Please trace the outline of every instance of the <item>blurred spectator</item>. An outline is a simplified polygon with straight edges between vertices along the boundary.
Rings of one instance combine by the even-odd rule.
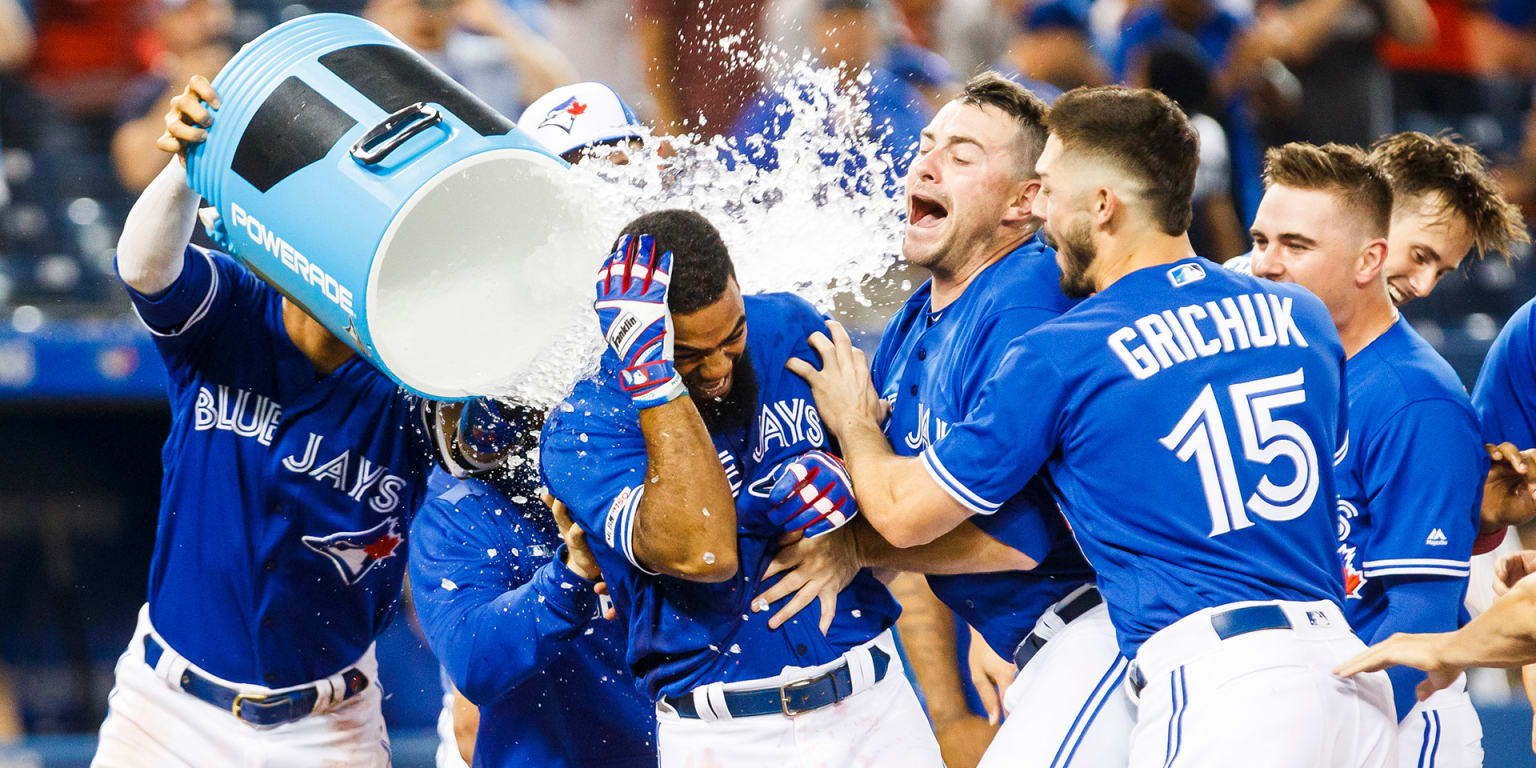
[[[549,41],[568,57],[582,78],[603,83],[611,87],[647,121],[654,117],[655,109],[644,70],[636,65],[640,56],[634,23],[627,0],[551,0],[547,10]]]
[[[1219,103],[1210,105],[1207,114],[1219,121],[1226,135],[1231,172],[1229,187],[1241,222],[1251,221],[1262,195],[1261,166],[1262,147],[1252,112],[1255,93],[1269,88],[1262,73],[1267,56],[1260,39],[1253,30],[1253,19],[1240,16],[1210,0],[1154,0],[1138,6],[1126,16],[1125,27],[1112,61],[1116,77],[1126,81],[1136,67],[1134,61],[1152,46],[1180,37],[1192,38],[1204,56],[1205,70],[1215,75],[1210,87]]]
[[[21,70],[32,58],[36,45],[36,36],[25,10],[17,0],[0,0],[0,73],[11,73]]]
[[[761,30],[767,0],[633,0],[641,60],[647,74],[656,109],[656,129],[663,134],[697,130],[702,133],[723,132],[733,126],[748,100],[759,91],[762,81],[761,71],[756,65],[761,54]]]
[[[945,0],[936,17],[940,51],[962,79],[989,67],[994,67],[1003,57],[1017,30],[1017,16],[1025,0]]]
[[[879,151],[891,164],[880,183],[890,193],[901,183],[920,133],[932,113],[927,97],[917,87],[870,62],[879,56],[879,41],[870,0],[826,0],[815,21],[817,61],[823,66],[839,69],[840,89],[846,92],[858,89],[863,97],[869,137],[879,142]],[[785,135],[795,117],[779,87],[767,86],[745,108],[729,134],[751,162],[760,168],[771,169],[778,167],[778,153],[774,144]],[[823,152],[823,159],[829,166],[842,162],[849,177],[859,177],[864,170],[863,156],[854,152]],[[849,124],[857,124],[858,116],[833,115],[829,118],[844,124],[828,127],[829,134],[842,134]],[[861,192],[873,191],[862,181],[854,185]]]
[[[1280,138],[1318,143],[1337,142],[1365,146],[1392,129],[1393,114],[1391,80],[1377,47],[1383,37],[1411,45],[1427,45],[1435,38],[1435,22],[1426,0],[1268,0],[1260,8],[1260,32],[1273,54],[1294,71],[1302,86],[1300,105],[1285,123]]]
[[[111,116],[124,87],[142,68],[129,41],[136,39],[139,28],[138,10],[144,0],[94,0],[87,2],[72,0],[37,0],[34,10],[36,30],[36,50],[31,69],[32,80],[41,95],[58,105],[77,120],[86,121],[104,143],[112,127]]]
[[[1045,0],[1027,3],[1019,14],[1020,30],[1010,43],[998,70],[1006,74],[1018,74],[1028,87],[1030,81],[1043,82],[1063,92],[1078,87],[1104,84],[1107,80],[1104,64],[1093,49],[1089,18],[1090,2],[1086,0]]]
[[[886,50],[885,68],[896,78],[910,85],[923,95],[929,113],[935,112],[956,94],[957,84],[954,71],[943,57],[934,52],[910,42],[897,42]]]
[[[164,129],[165,104],[196,74],[212,79],[233,54],[229,36],[233,22],[233,10],[228,0],[151,0],[150,35],[146,43],[149,68],[127,85],[116,107],[117,129],[111,142],[111,157],[117,176],[126,189],[135,193],[142,191],[166,164],[162,153],[147,150]]]
[[[1474,26],[1474,17],[1482,12],[1468,0],[1427,0],[1438,32],[1432,41],[1423,45],[1407,45],[1390,38],[1381,44],[1381,54],[1391,74],[1395,115],[1394,126],[1396,130],[1417,130],[1433,133],[1445,127],[1454,127],[1467,132],[1469,118],[1482,113],[1486,106],[1472,51],[1470,34]]]
[[[1191,241],[1197,253],[1220,263],[1249,249],[1249,243],[1232,201],[1229,145],[1223,127],[1207,113],[1214,101],[1211,89],[1211,74],[1200,51],[1193,41],[1186,39],[1184,46],[1171,42],[1154,46],[1138,59],[1139,67],[1131,79],[1131,84],[1161,91],[1181,107],[1198,133],[1200,150],[1193,197],[1194,218],[1190,231]]]
[[[576,79],[575,70],[561,52],[537,34],[500,0],[370,0],[363,14],[393,34],[500,113],[513,119],[523,108],[544,93]]]

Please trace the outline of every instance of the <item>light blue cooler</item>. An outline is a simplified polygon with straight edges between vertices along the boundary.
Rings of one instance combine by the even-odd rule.
[[[277,26],[243,48],[212,81],[222,101],[206,140],[188,155],[189,182],[217,211],[203,217],[216,241],[407,389],[433,398],[452,399],[497,391],[532,366],[541,340],[555,334],[581,296],[548,286],[546,267],[581,236],[580,206],[562,186],[565,163],[382,29],[360,17],[316,13]]]

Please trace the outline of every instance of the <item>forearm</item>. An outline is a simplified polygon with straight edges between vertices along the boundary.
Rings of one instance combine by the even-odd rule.
[[[647,479],[634,521],[633,547],[636,558],[649,568],[671,576],[696,581],[722,581],[735,575],[737,561],[735,500],[716,449],[691,397],[680,396],[665,404],[640,411],[641,428],[645,438],[648,464]]]
[[[558,558],[542,566],[530,580],[487,601],[485,591],[457,590],[454,600],[471,604],[458,610],[441,606],[420,606],[431,643],[456,686],[471,701],[481,706],[502,697],[548,665],[572,637],[576,637],[594,614],[596,602],[591,583],[572,573]]]
[[[898,548],[907,548],[930,543],[954,528],[964,517],[944,513],[954,511],[946,493],[937,487],[916,457],[898,456],[893,452],[885,435],[873,421],[861,421],[841,425],[837,433],[863,518],[889,543]]]
[[[934,595],[921,575],[910,573],[899,576],[890,589],[903,608],[897,623],[898,630],[906,657],[924,694],[931,720],[937,725],[956,719],[969,713],[962,687],[952,614],[947,607]]]
[[[1458,666],[1513,667],[1536,662],[1536,580],[1526,579],[1492,605],[1489,609],[1460,629],[1445,635],[1441,656],[1446,663]]]
[[[1385,595],[1388,605],[1386,614],[1368,644],[1375,644],[1397,633],[1423,633],[1448,632],[1456,629],[1460,610],[1459,598],[1464,580],[1442,578],[1386,577]],[[1426,677],[1425,672],[1406,666],[1396,666],[1386,670],[1390,679],[1399,720],[1405,718],[1416,702],[1416,688]]]
[[[1350,0],[1305,0],[1298,4],[1277,12],[1278,23],[1265,26],[1267,42],[1271,48],[1285,64],[1294,65],[1306,63],[1329,38],[1339,15]]]
[[[133,206],[126,220],[118,244],[117,267],[124,282],[137,291],[147,295],[157,293],[172,285],[180,274],[185,250],[193,232],[200,196],[188,187],[185,170],[179,160],[173,158],[143,192]]]
[[[861,517],[850,523],[861,563],[866,567],[930,574],[958,574],[1029,570],[1038,565],[1035,561],[1012,547],[1002,543],[970,522],[964,522],[928,544],[905,548],[894,547]]]

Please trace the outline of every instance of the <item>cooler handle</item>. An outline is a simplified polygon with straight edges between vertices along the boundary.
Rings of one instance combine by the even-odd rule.
[[[423,102],[418,102],[393,113],[362,136],[350,149],[351,156],[362,165],[373,165],[379,163],[413,136],[440,122],[442,117],[438,109]]]

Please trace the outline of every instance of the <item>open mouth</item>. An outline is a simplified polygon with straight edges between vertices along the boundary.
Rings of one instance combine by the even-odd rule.
[[[932,228],[940,226],[948,216],[947,208],[935,199],[920,193],[913,193],[909,198],[908,222],[910,226],[921,228]]]
[[[703,399],[717,400],[723,398],[729,393],[732,378],[728,376],[717,380],[701,383],[692,393],[697,397]]]
[[[1389,282],[1387,285],[1389,296],[1394,305],[1400,306],[1412,298],[1393,284]]]

